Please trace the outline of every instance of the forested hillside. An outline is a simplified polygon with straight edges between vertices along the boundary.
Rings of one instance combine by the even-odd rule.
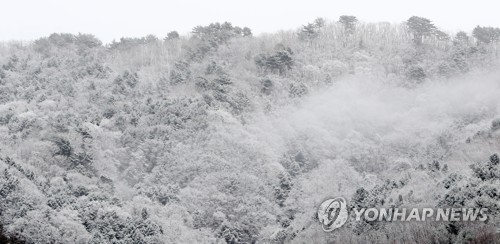
[[[496,153],[500,152],[500,28],[481,27],[452,34],[438,28],[425,18],[413,17],[400,24],[358,22],[354,16],[343,16],[337,21],[317,19],[297,29],[255,36],[249,28],[235,26],[227,22],[195,27],[189,36],[181,36],[174,30],[164,37],[123,38],[106,45],[92,35],[56,33],[31,42],[9,42],[0,45],[0,239],[17,243],[314,243],[337,242],[341,243],[374,242],[437,243],[460,242],[490,243],[498,239],[500,204],[500,165]],[[341,195],[357,206],[487,207],[491,212],[487,223],[350,223],[333,233],[323,232],[315,214],[322,200]]]

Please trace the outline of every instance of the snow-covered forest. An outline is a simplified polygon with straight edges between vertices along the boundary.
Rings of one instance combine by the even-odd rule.
[[[190,35],[179,35],[176,31],[166,32],[164,37],[123,38],[106,45],[91,34],[56,33],[30,42],[3,42],[0,48],[0,243],[368,243],[492,243],[499,240],[500,190],[500,111],[500,29],[481,26],[455,34],[441,29],[424,17],[412,17],[400,24],[359,22],[354,16],[342,16],[336,21],[319,18],[296,29],[252,36],[252,29],[226,22],[194,27]],[[342,195],[355,206],[462,207],[486,207],[490,210],[488,222],[349,223],[332,233],[323,232],[316,215],[317,207],[326,199]]]

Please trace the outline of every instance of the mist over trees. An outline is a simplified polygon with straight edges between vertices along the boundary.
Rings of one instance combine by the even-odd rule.
[[[399,24],[361,22],[355,16],[343,15],[336,22],[319,18],[296,29],[254,36],[250,28],[236,26],[228,22],[196,26],[189,35],[183,36],[173,30],[166,30],[165,36],[124,37],[107,45],[91,34],[55,33],[27,44],[7,43],[0,44],[0,242],[23,243],[323,243],[399,242],[404,239],[411,243],[486,243],[498,240],[496,230],[500,211],[499,172],[500,107],[498,71],[500,32],[498,28],[478,26],[473,30],[450,33],[441,30],[428,19],[414,16]],[[383,207],[488,207],[490,219],[485,223],[411,223],[411,229],[403,223],[349,223],[333,234],[323,232],[315,214],[320,203],[325,199],[342,195],[354,206]]]

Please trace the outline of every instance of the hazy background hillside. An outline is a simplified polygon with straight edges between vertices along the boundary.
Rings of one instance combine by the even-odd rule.
[[[401,24],[361,23],[353,16],[343,16],[337,21],[315,20],[295,30],[254,36],[249,28],[235,26],[228,22],[195,27],[190,36],[180,36],[174,30],[163,37],[124,38],[105,45],[92,35],[56,33],[32,42],[0,44],[0,241],[39,243],[272,243],[376,242],[438,243],[461,242],[490,243],[498,239],[500,200],[500,163],[495,153],[500,152],[500,72],[498,68],[500,29],[480,26],[466,32],[446,33],[424,18],[414,17]],[[357,206],[462,207],[487,207],[491,212],[488,222],[475,224],[453,223],[405,223],[349,224],[333,234],[323,232],[316,218],[317,207],[323,200],[341,195]]]

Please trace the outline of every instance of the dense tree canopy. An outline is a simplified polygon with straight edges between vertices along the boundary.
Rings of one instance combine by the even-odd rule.
[[[500,28],[486,27],[476,26],[473,31],[473,35],[478,41],[479,42],[483,43],[488,44],[492,42],[496,42],[500,40]]]
[[[356,26],[356,24],[358,21],[356,17],[355,16],[343,15],[339,17],[339,22],[343,25],[346,32],[347,33],[351,33],[355,30]]]
[[[429,36],[435,33],[437,30],[436,26],[428,19],[421,17],[416,16],[412,16],[412,17],[408,19],[406,23],[409,29],[410,33],[414,34],[413,35],[413,39],[416,44],[421,44],[422,42],[423,37]]]
[[[0,50],[0,242],[29,243],[335,243],[363,242],[392,243],[405,239],[421,243],[473,242],[477,240],[495,240],[496,211],[488,223],[453,224],[443,223],[412,223],[418,231],[408,231],[407,225],[393,222],[348,224],[334,234],[324,233],[315,215],[318,206],[325,198],[344,196],[352,206],[449,206],[498,208],[499,160],[494,153],[500,151],[500,140],[497,28],[477,27],[474,31],[456,33],[451,39],[425,18],[413,17],[403,24],[364,23],[351,16],[341,16],[339,21],[318,19],[295,30],[253,36],[251,29],[226,22],[195,27],[190,35],[181,36],[175,31],[163,34],[161,40],[153,35],[126,38],[104,45],[93,35],[56,33],[29,43],[5,43]]]

